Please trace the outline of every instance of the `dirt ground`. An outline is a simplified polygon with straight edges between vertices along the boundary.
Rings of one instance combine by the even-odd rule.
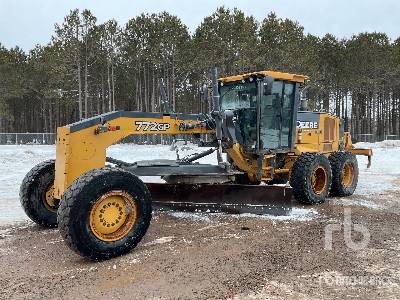
[[[400,193],[381,193],[363,199],[352,197],[345,200],[331,199],[328,203],[312,208],[307,216],[286,220],[262,217],[158,212],[154,214],[152,224],[144,239],[137,248],[127,255],[104,262],[90,262],[73,253],[63,242],[57,230],[44,230],[29,222],[0,227],[0,299],[169,299],[173,298],[252,299],[400,299],[400,234],[399,229]],[[352,250],[347,247],[343,235],[343,228],[333,234],[332,250],[325,250],[325,225],[343,223],[344,207],[351,208],[352,224],[360,224],[367,228],[370,234],[370,241],[364,250]],[[368,203],[372,200],[376,203],[382,203],[383,208],[359,204]],[[361,241],[363,236],[354,231],[353,241]]]

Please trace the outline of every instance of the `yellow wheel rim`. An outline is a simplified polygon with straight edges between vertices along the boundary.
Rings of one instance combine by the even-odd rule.
[[[345,164],[343,169],[342,172],[342,183],[344,187],[348,188],[352,185],[354,178],[354,170],[353,165],[349,162]]]
[[[51,211],[57,211],[58,206],[55,202],[54,195],[54,183],[51,183],[45,192],[44,197],[44,203],[47,209],[48,209]]]
[[[137,220],[137,208],[135,200],[128,193],[121,191],[112,191],[99,198],[90,210],[90,227],[94,235],[99,239],[107,242],[119,240],[128,235]]]
[[[325,191],[327,184],[327,175],[325,170],[322,166],[318,166],[314,171],[312,175],[312,183],[311,181],[312,188],[315,194],[319,195]]]

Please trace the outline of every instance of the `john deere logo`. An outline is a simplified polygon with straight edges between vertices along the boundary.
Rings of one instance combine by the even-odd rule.
[[[304,121],[297,121],[297,127],[303,129],[318,129],[319,127],[319,126],[318,122]]]

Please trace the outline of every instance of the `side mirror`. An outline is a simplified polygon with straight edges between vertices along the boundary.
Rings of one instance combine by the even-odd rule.
[[[271,95],[272,94],[272,90],[274,81],[274,78],[270,76],[266,76],[263,80],[262,85],[262,94],[265,96]]]

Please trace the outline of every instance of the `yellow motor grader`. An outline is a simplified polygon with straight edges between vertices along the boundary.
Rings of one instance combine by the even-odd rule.
[[[304,76],[271,71],[262,71],[218,79],[215,67],[212,72],[212,91],[213,111],[208,114],[183,114],[170,112],[165,94],[162,89],[164,113],[119,111],[109,113],[57,128],[56,159],[44,162],[34,167],[23,180],[20,191],[20,200],[27,215],[36,223],[45,227],[58,227],[66,243],[80,255],[96,260],[106,259],[127,253],[137,245],[147,230],[151,219],[153,205],[179,207],[189,209],[207,207],[213,211],[271,213],[278,207],[291,208],[292,195],[296,201],[307,204],[322,204],[329,195],[341,197],[352,195],[356,188],[358,180],[358,167],[356,155],[367,155],[371,162],[372,151],[368,149],[355,149],[352,144],[350,134],[344,131],[343,121],[329,113],[311,112],[299,108],[302,101],[301,92],[308,78]],[[132,134],[211,135],[215,138],[211,142],[203,143],[208,149],[200,153],[174,160],[157,160],[129,163],[106,156],[106,148]],[[201,164],[195,161],[216,152],[218,164]],[[139,176],[161,176],[166,183],[144,183]],[[228,157],[224,162],[223,153]]]

